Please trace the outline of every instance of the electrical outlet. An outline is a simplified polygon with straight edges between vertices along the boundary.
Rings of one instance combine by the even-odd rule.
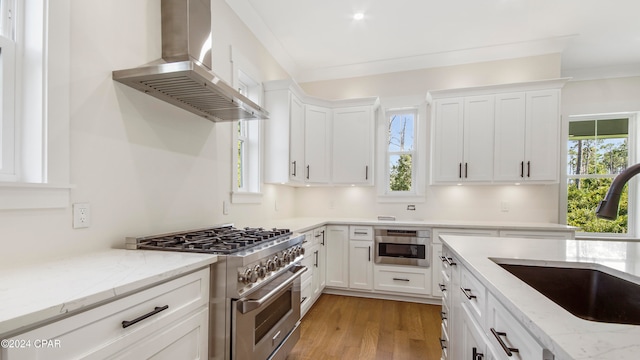
[[[84,228],[88,228],[91,223],[91,218],[90,203],[74,203],[73,206],[73,229]]]

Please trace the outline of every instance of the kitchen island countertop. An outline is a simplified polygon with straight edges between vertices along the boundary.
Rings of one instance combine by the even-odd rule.
[[[609,359],[614,360],[637,359],[640,352],[640,326],[589,321],[576,317],[502,268],[496,263],[524,263],[532,265],[575,267],[596,269],[635,283],[640,283],[640,242],[612,241],[532,239],[462,236],[454,236],[442,235],[441,240],[457,257],[459,262],[465,265],[487,288],[531,333],[542,345],[554,354],[556,360],[573,359]]]
[[[102,303],[144,288],[205,267],[217,261],[217,255],[176,252],[112,249],[39,264],[0,270],[0,336],[12,335],[42,323],[58,319],[78,310]]]

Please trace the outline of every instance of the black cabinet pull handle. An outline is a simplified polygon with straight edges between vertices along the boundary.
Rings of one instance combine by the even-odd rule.
[[[447,260],[445,256],[440,256],[440,260],[444,263],[448,261]]]
[[[407,282],[411,281],[409,279],[401,278],[391,278],[395,281],[402,281]]]
[[[137,323],[150,317],[162,311],[166,310],[170,306],[166,305],[165,306],[159,307],[155,307],[154,310],[131,321],[122,321],[122,328],[126,328]]]
[[[527,161],[527,177],[530,177],[530,161]]]
[[[371,246],[369,246],[368,249],[368,261],[371,262]]]
[[[465,178],[469,177],[468,176],[468,163],[465,162]]]
[[[325,243],[325,231],[323,231],[325,230],[321,231],[322,237],[322,243],[321,243],[324,247]]]
[[[472,360],[481,360],[485,357],[484,356],[482,353],[478,353],[476,347],[473,347],[472,350]]]
[[[477,298],[477,296],[471,294],[471,289],[462,288],[461,286],[461,289],[464,295],[470,300],[474,298]]]
[[[444,292],[446,291],[446,286],[444,284],[440,284],[440,283],[438,284],[441,291]]]
[[[462,178],[462,163],[459,163],[459,178]]]
[[[317,269],[318,265],[318,251],[315,251],[314,253],[315,257],[315,261],[314,265]]]
[[[521,178],[524,178],[524,161],[522,161],[521,164],[521,170],[520,174]]]
[[[306,168],[307,170],[307,174],[306,179],[309,179],[310,177],[310,167],[308,164]]]
[[[442,311],[444,312],[440,312],[441,320],[445,320],[447,319],[446,314],[446,312]]]
[[[511,348],[507,346],[504,342],[501,337],[504,336],[508,335],[504,332],[497,332],[494,328],[490,328],[491,331],[494,336],[497,340],[500,345],[505,352],[507,356],[511,357],[513,352],[518,352],[520,351],[516,348]]]
[[[451,260],[453,260],[453,259],[449,257],[449,258],[446,259],[446,260],[448,264],[448,265],[452,266],[456,266],[457,264]]]
[[[369,168],[368,164],[366,167],[365,165],[365,180],[368,180],[368,166]]]
[[[445,344],[446,344],[446,340],[441,338],[439,338],[440,346],[441,346],[441,350],[443,350],[447,348]]]
[[[295,178],[297,171],[297,161],[293,161],[292,163],[293,167],[293,171],[292,176],[294,176]]]

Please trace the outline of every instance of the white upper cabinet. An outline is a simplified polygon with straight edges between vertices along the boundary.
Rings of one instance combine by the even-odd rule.
[[[493,174],[493,144],[494,122],[494,96],[490,95],[476,96],[435,100],[433,150],[434,155],[432,167],[433,171],[432,183],[468,182],[491,182]]]
[[[568,79],[555,79],[541,81],[469,88],[432,91],[426,96],[432,107],[432,143],[431,184],[447,184],[471,182],[477,184],[534,182],[541,183],[557,183],[559,179],[560,141],[560,89]]]
[[[329,101],[309,97],[291,80],[279,80],[265,83],[265,107],[270,113],[270,118],[265,121],[265,163],[264,178],[265,183],[277,183],[298,186],[311,184],[324,185],[341,185],[350,184],[373,185],[374,126],[376,109],[379,103],[377,97]]]
[[[331,111],[327,108],[310,105],[306,105],[305,116],[304,148],[305,160],[305,166],[304,171],[305,181],[311,183],[328,183],[330,178],[330,139]]]
[[[496,141],[495,170],[494,177],[495,181],[516,182],[559,182],[560,134],[560,90],[556,89],[535,91],[500,94],[496,96]]]
[[[372,106],[353,107],[334,109],[333,115],[332,148],[333,159],[332,164],[332,178],[334,184],[373,184],[373,138],[374,120]]]

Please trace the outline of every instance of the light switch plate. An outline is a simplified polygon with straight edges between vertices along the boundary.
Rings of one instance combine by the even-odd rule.
[[[90,203],[74,203],[73,206],[73,229],[84,228],[88,228],[91,223],[91,218]]]

